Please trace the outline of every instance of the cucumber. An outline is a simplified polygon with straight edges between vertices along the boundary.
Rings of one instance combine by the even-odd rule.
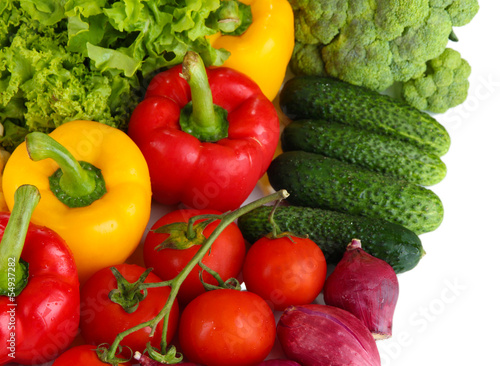
[[[388,222],[384,220],[367,218],[360,216],[355,216],[333,211],[305,207],[289,206],[278,206],[274,214],[274,221],[282,231],[288,231],[297,235],[306,235],[321,248],[329,264],[337,264],[342,257],[348,244],[354,238],[361,240],[364,250],[372,255],[385,261],[391,265],[398,274],[413,269],[419,262],[425,253],[420,239],[416,234],[400,225]],[[252,244],[261,237],[271,232],[272,227],[268,220],[272,207],[262,206],[238,218],[238,225],[245,239]]]
[[[425,186],[430,186],[438,183],[445,177],[447,169],[445,164],[437,155],[425,152],[413,145],[386,135],[382,135],[331,121],[317,120],[299,120],[292,122],[285,127],[282,133],[282,147],[283,151],[301,150],[324,155],[380,173],[405,179],[411,182]]]
[[[318,119],[331,120],[383,134],[387,134],[416,145],[428,152],[441,156],[449,150],[450,144],[450,137],[445,128],[436,120],[432,116],[413,107],[401,100],[387,96],[366,88],[350,84],[331,77],[321,76],[297,76],[287,81],[280,92],[279,101],[282,110],[291,120],[306,119]]]
[[[327,209],[374,218],[379,218],[405,226],[418,235],[435,230],[442,222],[444,211],[442,203],[438,196],[428,188],[400,179],[380,174],[321,155],[302,151],[290,151],[278,155],[272,162],[267,172],[271,186],[276,190],[285,189],[291,194],[286,201],[293,205]]]

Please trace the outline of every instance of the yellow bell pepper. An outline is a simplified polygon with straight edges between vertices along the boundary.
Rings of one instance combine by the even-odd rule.
[[[139,244],[150,217],[151,207],[151,185],[147,164],[141,152],[132,140],[122,131],[100,123],[91,121],[72,121],[61,125],[48,135],[37,132],[29,133],[25,141],[14,150],[5,167],[3,178],[3,188],[7,204],[12,210],[16,188],[24,184],[33,184],[40,190],[41,198],[31,218],[33,223],[48,227],[57,232],[67,243],[74,255],[81,283],[85,282],[93,273],[102,268],[124,262],[132,254]]]
[[[209,41],[214,48],[225,49],[231,53],[222,66],[232,68],[245,74],[254,80],[260,87],[263,92],[270,100],[274,100],[278,93],[285,77],[286,70],[294,47],[294,18],[291,6],[287,0],[239,0],[243,3],[250,6],[252,14],[252,23],[242,35],[237,36],[216,34],[209,37]]]
[[[5,198],[3,192],[1,181],[1,176],[2,176],[5,165],[10,156],[9,152],[2,148],[0,148],[0,212],[4,212],[9,211],[9,209],[6,203]]]

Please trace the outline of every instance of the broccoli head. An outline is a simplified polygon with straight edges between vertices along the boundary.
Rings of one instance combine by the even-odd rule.
[[[416,78],[421,78],[427,71],[429,61],[435,59],[444,52],[455,26],[462,26],[471,21],[479,9],[478,0],[408,0],[403,2],[398,0],[289,0],[295,14],[295,32],[296,44],[290,65],[293,72],[297,75],[309,75],[326,74],[350,83],[379,91],[383,91],[398,81],[404,83]]]
[[[402,91],[403,97],[408,103],[421,110],[425,110],[436,113],[442,113],[451,108],[464,102],[467,96],[469,85],[468,78],[471,72],[471,68],[467,61],[461,58],[460,52],[447,47],[444,52],[436,58],[427,62],[427,67],[426,72],[419,77],[413,79],[403,84]]]

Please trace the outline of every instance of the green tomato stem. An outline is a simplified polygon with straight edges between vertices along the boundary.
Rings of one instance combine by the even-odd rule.
[[[12,297],[19,295],[26,285],[28,277],[28,264],[21,259],[21,255],[24,245],[32,214],[40,199],[40,194],[37,188],[32,185],[22,185],[16,191],[14,197],[14,206],[4,232],[0,245],[0,295]]]
[[[26,136],[26,145],[30,158],[34,161],[38,161],[50,158],[55,161],[60,168],[49,179],[51,190],[58,199],[70,207],[82,207],[90,205],[91,203],[100,198],[106,193],[105,183],[99,169],[88,163],[84,162],[78,162],[66,148],[47,134],[39,132],[32,132]]]
[[[108,294],[108,298],[113,302],[121,306],[123,310],[129,313],[133,313],[138,308],[139,304],[147,295],[147,291],[142,285],[153,268],[150,268],[143,272],[137,281],[131,283],[125,279],[115,267],[111,267],[110,269],[115,277],[117,282],[117,288],[113,290]]]
[[[151,334],[153,334],[161,320],[164,319],[161,344],[161,353],[167,353],[167,342],[168,318],[176,297],[182,284],[188,275],[193,269],[203,258],[222,231],[239,217],[251,211],[256,208],[273,201],[286,199],[289,195],[286,190],[281,190],[277,192],[264,197],[239,208],[234,211],[230,211],[219,216],[220,222],[218,225],[189,262],[174,279],[156,284],[149,283],[144,287],[158,287],[167,285],[171,287],[171,291],[168,300],[160,312],[152,319],[142,323],[119,334],[111,345],[108,353],[109,357],[113,358],[120,343],[127,335],[146,327],[150,327],[152,330]],[[201,217],[195,216],[189,219],[194,222]],[[207,215],[201,215],[204,219]]]

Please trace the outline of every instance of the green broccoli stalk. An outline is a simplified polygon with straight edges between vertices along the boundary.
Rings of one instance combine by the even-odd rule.
[[[405,83],[420,77],[427,72],[427,62],[436,58],[444,52],[453,33],[453,27],[463,26],[472,20],[479,9],[478,0],[410,0],[406,1],[390,0],[289,0],[295,14],[295,32],[296,44],[290,65],[292,72],[297,75],[329,75],[350,83],[382,92],[396,83]]]
[[[411,105],[421,110],[425,110],[435,113],[441,113],[464,102],[468,93],[469,83],[468,78],[471,72],[471,68],[467,61],[462,58],[459,52],[448,47],[441,55],[434,59],[427,62],[427,70],[422,75],[403,84],[402,93],[403,98]]]

